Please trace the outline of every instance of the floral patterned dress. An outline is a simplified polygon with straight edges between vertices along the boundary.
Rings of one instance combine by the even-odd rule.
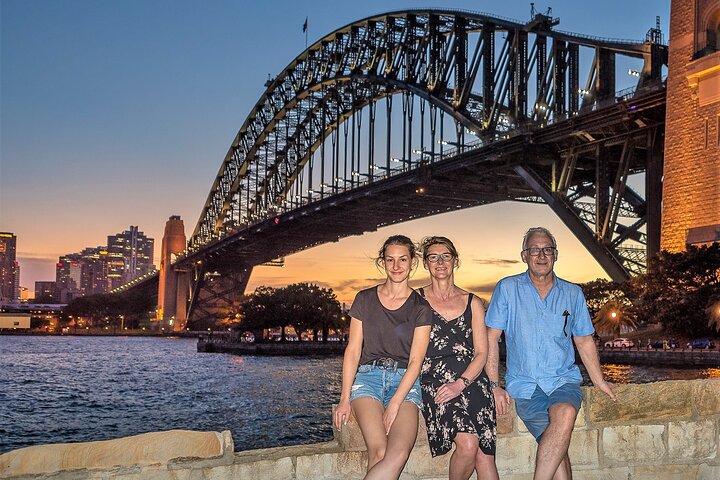
[[[479,446],[485,454],[494,455],[496,447],[496,420],[494,399],[487,375],[483,369],[480,375],[456,397],[448,402],[438,405],[434,400],[437,391],[444,383],[453,382],[463,373],[472,360],[474,352],[471,321],[472,317],[471,304],[473,295],[470,293],[466,309],[458,318],[447,320],[433,310],[433,322],[430,341],[421,372],[421,382],[423,402],[423,412],[427,428],[430,449],[433,457],[445,454],[451,450],[453,440],[458,432],[472,433],[479,438]],[[421,288],[420,293],[425,296]]]

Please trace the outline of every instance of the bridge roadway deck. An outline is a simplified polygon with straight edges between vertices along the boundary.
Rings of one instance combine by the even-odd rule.
[[[595,150],[595,146],[579,133],[586,133],[595,138],[610,138],[659,125],[664,115],[665,93],[663,88],[640,96],[539,128],[515,132],[510,138],[460,153],[456,156],[420,166],[413,170],[369,183],[351,190],[321,199],[255,224],[241,227],[207,244],[201,249],[179,260],[173,267],[179,270],[188,269],[197,261],[206,262],[206,271],[214,270],[220,273],[239,265],[247,268],[315,246],[353,235],[360,235],[387,225],[471,207],[509,200],[539,201],[537,194],[513,169],[514,165],[528,164],[543,174],[543,178],[549,178],[552,162],[558,159],[559,152],[572,148]],[[585,167],[580,157],[574,178],[575,182],[595,182],[594,159],[588,158]],[[634,167],[634,171],[642,171],[644,164],[643,159]]]

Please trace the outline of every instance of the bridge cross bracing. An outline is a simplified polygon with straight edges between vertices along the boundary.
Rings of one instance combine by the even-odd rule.
[[[348,24],[313,44],[266,84],[266,89],[242,125],[222,163],[187,248],[174,264],[175,270],[193,272],[189,309],[207,317],[219,305],[229,305],[243,289],[254,265],[319,244],[415,218],[506,200],[547,203],[613,278],[620,281],[644,270],[648,253],[653,254],[659,246],[659,213],[665,92],[662,77],[668,49],[658,42],[657,31],[644,42],[601,39],[554,30],[555,20],[541,13],[527,24],[480,13],[449,10],[412,10],[379,15]],[[618,66],[627,59],[638,62],[637,84],[627,91],[616,92]],[[643,193],[627,180],[644,172]]]

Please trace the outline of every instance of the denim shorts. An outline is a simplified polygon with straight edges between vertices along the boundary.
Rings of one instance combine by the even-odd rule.
[[[405,368],[384,368],[379,366],[369,365],[360,365],[351,389],[350,401],[363,397],[370,397],[375,399],[381,403],[386,408],[390,400],[395,393],[406,370]],[[411,402],[420,409],[422,408],[422,398],[419,377],[414,383],[404,400]]]
[[[567,403],[572,404],[575,409],[577,415],[582,402],[582,392],[578,384],[570,383],[566,383],[559,387],[548,396],[538,385],[530,399],[515,399],[517,415],[522,419],[528,430],[536,439],[539,444],[542,435],[549,423],[549,410],[550,406],[558,403]]]

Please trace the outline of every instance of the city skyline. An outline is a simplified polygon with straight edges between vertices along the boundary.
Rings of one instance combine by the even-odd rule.
[[[105,235],[135,224],[160,243],[165,222],[171,215],[180,215],[190,237],[217,169],[241,123],[262,93],[267,75],[274,76],[306,48],[302,22],[308,17],[308,45],[345,24],[386,11],[417,7],[416,2],[381,2],[347,3],[342,9],[329,2],[277,2],[274,9],[253,3],[181,1],[102,3],[84,1],[38,2],[4,1],[2,5],[2,163],[0,173],[0,229],[17,234],[18,260],[22,268],[21,285],[34,290],[34,281],[52,280],[58,256],[101,244]],[[524,269],[519,259],[520,239],[527,228],[543,223],[556,233],[560,248],[559,275],[578,282],[606,275],[575,238],[545,206],[504,203],[404,223],[288,256],[285,268],[258,267],[251,277],[248,291],[261,284],[278,286],[299,281],[312,281],[335,289],[342,302],[351,300],[353,291],[383,278],[371,261],[384,236],[402,232],[417,240],[428,234],[444,234],[456,241],[463,265],[458,272],[458,284],[487,295],[498,278]],[[590,35],[642,40],[658,14],[666,37],[670,2],[608,2],[605,8],[588,16],[587,6],[562,0],[551,4],[535,2],[536,10],[545,12],[549,5],[561,20],[559,29]],[[530,2],[518,1],[480,3],[461,0],[448,7],[482,11],[523,21],[529,20]],[[426,278],[421,268],[413,277],[418,284]],[[628,85],[632,78],[618,78],[619,89]],[[159,265],[157,248],[154,263]]]

